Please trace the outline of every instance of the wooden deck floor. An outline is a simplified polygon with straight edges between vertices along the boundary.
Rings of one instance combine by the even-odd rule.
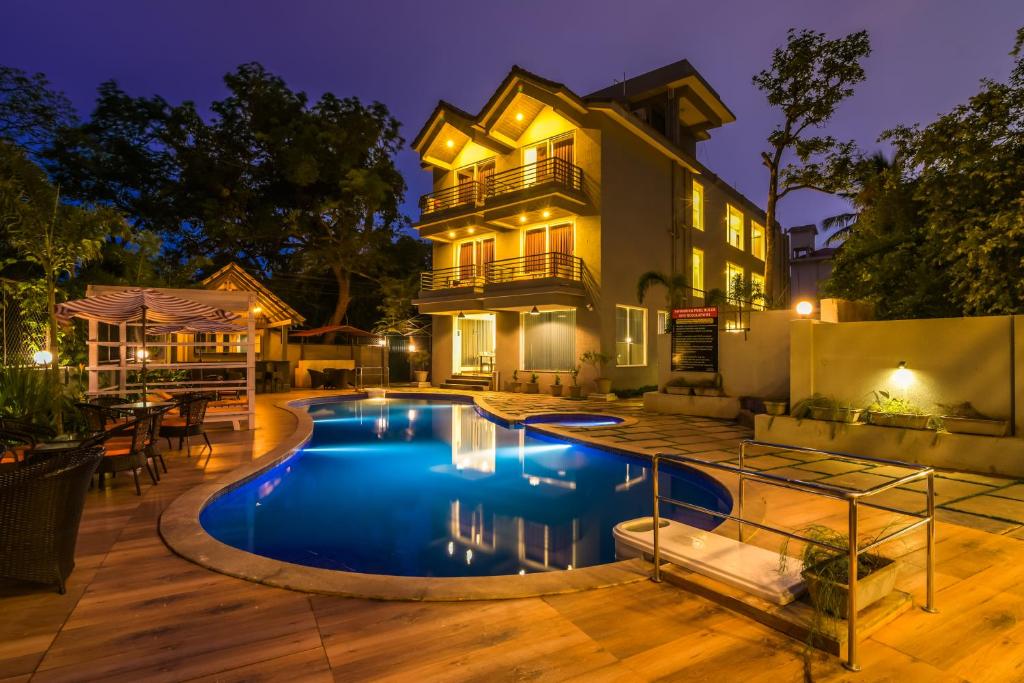
[[[90,494],[81,530],[77,567],[65,596],[15,584],[0,584],[0,681],[359,680],[579,680],[798,681],[809,675],[815,680],[899,681],[1024,681],[1024,545],[1012,537],[949,524],[939,525],[939,616],[912,610],[862,644],[863,673],[849,674],[832,658],[816,655],[806,661],[801,644],[670,585],[647,582],[575,594],[510,601],[432,604],[365,601],[295,593],[218,575],[173,555],[158,537],[156,523],[161,510],[180,493],[267,450],[279,434],[292,429],[291,418],[261,396],[258,431],[215,433],[215,454],[205,471],[197,459],[170,452],[166,479],[137,498],[127,482]]]

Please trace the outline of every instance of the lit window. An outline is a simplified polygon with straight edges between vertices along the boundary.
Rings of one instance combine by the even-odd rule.
[[[731,205],[727,205],[727,240],[729,244],[741,250],[743,249],[743,237],[744,219],[743,214]]]
[[[691,285],[694,296],[704,298],[704,251],[695,248],[692,252],[692,268]]]
[[[669,326],[670,316],[668,311],[662,311],[657,311],[657,334],[667,334],[669,331]]]
[[[619,305],[616,309],[616,366],[641,366],[646,365],[646,309]]]
[[[753,309],[764,310],[765,306],[765,279],[761,274],[751,272],[751,305]]]
[[[744,281],[744,272],[743,268],[727,261],[725,275],[725,287],[730,303],[736,303],[736,299],[742,292]]]
[[[765,261],[765,252],[766,248],[764,227],[759,223],[751,221],[751,253],[756,257]]]
[[[697,182],[693,182],[692,187],[692,223],[694,228],[700,230],[704,230],[704,193],[703,186]]]
[[[558,311],[545,311],[538,314],[522,313],[523,370],[535,371],[567,371],[576,366],[575,340],[576,332],[575,310],[560,310]]]

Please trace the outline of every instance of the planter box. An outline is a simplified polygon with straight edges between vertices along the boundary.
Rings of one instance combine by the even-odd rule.
[[[858,612],[887,596],[894,589],[897,576],[898,565],[895,560],[869,555],[881,564],[869,574],[859,580],[855,607]],[[833,616],[843,619],[847,619],[848,584],[836,584],[828,589],[832,594],[837,604],[822,606],[818,600],[824,583],[815,572],[813,567],[802,572],[810,595],[815,604]]]
[[[522,393],[522,383],[518,381],[512,381],[508,383],[509,388],[508,390],[514,393]]]
[[[665,386],[665,393],[675,395],[692,395],[692,387],[686,386]]]
[[[428,371],[420,371],[418,370],[413,372],[415,381],[418,383],[423,383],[427,381]]]
[[[865,409],[835,408],[813,407],[810,410],[811,419],[818,420],[845,423],[851,424],[859,421]]]
[[[868,416],[870,424],[887,427],[892,427],[923,430],[928,428],[929,415],[921,415],[906,413],[887,413],[876,411],[869,411]]]
[[[523,384],[523,393],[530,394],[539,394],[539,384],[532,382],[528,382]]]
[[[611,393],[611,387],[612,383],[610,379],[604,378],[598,378],[596,381],[596,393],[603,394],[607,394]]]
[[[553,397],[558,397],[562,396],[563,390],[563,385],[550,385],[549,389]]]
[[[995,420],[947,416],[941,416],[945,430],[954,433],[1001,437],[1006,436],[1008,424],[1006,420]]]
[[[725,395],[722,389],[718,387],[693,387],[694,394],[698,396],[713,397],[719,397]]]
[[[785,415],[788,407],[788,401],[771,401],[767,400],[762,403],[764,403],[765,412],[770,415],[775,416]]]
[[[569,386],[569,398],[576,399],[582,399],[582,387],[577,385]]]

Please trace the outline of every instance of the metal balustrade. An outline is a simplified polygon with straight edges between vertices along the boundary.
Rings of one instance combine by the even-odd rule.
[[[484,188],[481,183],[474,181],[465,181],[453,187],[446,188],[424,195],[420,199],[419,206],[421,213],[425,215],[463,206],[467,207],[480,205],[484,198]]]
[[[547,252],[531,255],[498,260],[478,265],[470,264],[425,272],[421,274],[421,291],[430,292],[467,286],[476,287],[551,278],[579,282],[583,281],[583,262],[581,258],[573,255],[554,252]]]

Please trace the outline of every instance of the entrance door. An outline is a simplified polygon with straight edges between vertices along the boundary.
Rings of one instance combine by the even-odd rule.
[[[453,343],[453,374],[489,374],[493,371],[495,356],[495,314],[468,314],[463,318],[455,318],[455,325]]]

